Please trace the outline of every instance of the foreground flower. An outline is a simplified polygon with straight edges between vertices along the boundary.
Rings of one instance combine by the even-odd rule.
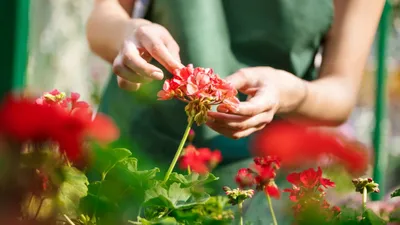
[[[211,108],[212,105],[217,105],[222,104],[233,111],[236,111],[239,101],[236,97],[238,91],[232,87],[229,83],[222,79],[209,68],[199,68],[201,67],[194,68],[192,64],[187,65],[189,66],[174,71],[172,78],[165,81],[162,90],[157,93],[159,100],[167,100],[175,98],[188,103],[185,109],[189,119],[193,119],[199,125],[205,123],[207,120],[207,113]]]
[[[221,162],[222,158],[221,152],[217,150],[213,151],[207,148],[201,148],[197,149],[192,145],[190,145],[185,148],[185,152],[180,161],[180,168],[183,169],[188,169],[190,166],[190,169],[197,173],[201,174],[205,174],[207,173],[214,168]]]
[[[341,209],[335,206],[331,207],[329,203],[325,199],[325,188],[335,187],[335,183],[328,179],[322,177],[322,171],[320,167],[316,171],[312,168],[303,171],[299,173],[292,173],[287,176],[287,181],[292,184],[292,189],[285,189],[284,192],[289,192],[289,198],[294,204],[292,208],[298,220],[303,214],[312,210],[316,210],[326,217],[327,220],[335,216],[337,216]]]
[[[358,179],[353,179],[352,182],[355,187],[355,191],[361,193],[363,197],[362,200],[362,205],[363,211],[365,211],[367,202],[368,194],[373,192],[378,193],[380,192],[379,188],[379,184],[375,183],[372,178],[356,178]]]
[[[34,101],[29,99],[19,99],[12,97],[6,100],[0,110],[0,131],[2,135],[22,143],[28,142],[39,143],[44,143],[48,141],[54,142],[58,144],[59,150],[67,155],[69,159],[74,160],[78,158],[82,151],[82,144],[86,137],[91,137],[101,142],[108,142],[118,138],[118,130],[108,118],[101,116],[97,116],[92,122],[91,115],[87,110],[78,110],[75,114],[71,114],[59,107],[49,104],[38,104]]]
[[[267,156],[263,157],[258,157],[254,158],[254,165],[252,165],[252,168],[244,168],[240,169],[235,177],[236,182],[240,188],[252,188],[255,184],[255,189],[258,191],[263,191],[266,195],[274,225],[277,225],[277,221],[275,215],[272,204],[271,197],[278,199],[280,198],[280,191],[276,184],[274,180],[276,176],[276,170],[280,168],[281,161],[278,157],[274,156]]]
[[[232,189],[227,186],[224,186],[223,189],[229,200],[229,203],[232,205],[238,205],[239,212],[240,216],[240,220],[239,224],[242,225],[244,224],[243,213],[243,202],[247,199],[252,198],[254,194],[254,190],[251,189],[247,190],[239,189],[241,188]]]

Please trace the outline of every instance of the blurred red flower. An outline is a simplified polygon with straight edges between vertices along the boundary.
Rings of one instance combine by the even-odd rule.
[[[119,134],[117,129],[110,119],[104,116],[99,115],[92,121],[92,113],[86,110],[78,109],[73,113],[69,113],[57,104],[37,104],[34,100],[28,99],[18,99],[14,97],[8,97],[0,109],[0,132],[5,136],[20,142],[41,142],[52,141],[58,144],[60,151],[65,152],[69,159],[74,160],[80,155],[82,148],[82,143],[86,137],[91,137],[101,142],[108,142],[116,139]]]
[[[366,147],[357,141],[348,139],[343,135],[338,132],[328,132],[311,126],[295,124],[284,121],[277,121],[272,123],[257,134],[253,140],[251,148],[252,153],[256,156],[274,155],[278,157],[282,160],[282,166],[289,168],[296,168],[310,165],[314,165],[321,159],[327,156],[332,158],[334,162],[344,165],[348,171],[355,175],[361,174],[366,171],[370,160],[368,151]]]
[[[189,168],[195,172],[200,174],[204,174],[208,173],[211,169],[215,168],[216,165],[222,161],[222,157],[221,152],[217,150],[213,151],[212,151],[208,148],[201,148],[197,149],[192,145],[188,145],[184,150],[184,155],[181,157],[180,162],[180,168],[183,169],[187,169]]]

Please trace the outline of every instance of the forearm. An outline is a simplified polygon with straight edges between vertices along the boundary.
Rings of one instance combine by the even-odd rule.
[[[97,0],[93,10],[88,20],[87,27],[87,37],[91,50],[102,58],[111,63],[113,62],[127,35],[134,30],[137,25],[143,23],[149,23],[148,21],[141,19],[131,19],[129,15],[119,3],[117,0]]]
[[[282,117],[290,120],[294,120],[308,123],[309,124],[335,126],[342,124],[348,119],[356,102],[358,89],[347,83],[345,79],[333,76],[334,77],[328,77],[310,82],[304,81],[305,92],[304,96],[300,96],[298,107],[293,109],[291,112],[283,114]]]

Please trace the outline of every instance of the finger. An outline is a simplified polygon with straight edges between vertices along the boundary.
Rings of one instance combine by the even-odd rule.
[[[235,114],[247,116],[254,116],[263,112],[266,111],[274,110],[277,106],[279,102],[277,101],[278,97],[273,95],[275,94],[267,89],[269,88],[260,88],[254,96],[247,101],[239,103],[238,107],[236,112],[234,112]]]
[[[230,120],[223,119],[223,120],[216,119],[215,118],[213,122],[220,125],[220,126],[225,127],[229,129],[238,131],[245,130],[255,127],[259,127],[263,125],[267,124],[271,122],[273,118],[273,113],[269,112],[264,112],[262,113],[252,117],[246,117],[248,118],[240,121]]]
[[[239,131],[235,130],[232,130],[225,127],[220,126],[217,124],[210,122],[208,122],[205,124],[215,131],[227,137],[234,139],[238,139],[249,136],[251,134],[255,132],[264,128],[266,126],[264,125],[258,127],[255,127],[244,130]]]
[[[245,130],[239,131],[232,134],[232,136],[234,139],[238,139],[246,137],[264,128],[267,125],[262,125],[264,126],[250,128]]]
[[[169,52],[170,52],[174,59],[176,59],[179,64],[181,64],[181,67],[183,67],[183,65],[181,63],[180,52],[180,48],[176,41],[170,36],[172,35],[166,35],[164,38],[164,42]]]
[[[147,77],[152,79],[161,80],[163,79],[163,74],[162,70],[151,64],[146,61],[141,55],[135,44],[131,41],[125,41],[123,51],[122,49],[121,56],[122,64],[123,64],[140,75],[144,77]]]
[[[124,90],[131,91],[137,91],[140,87],[141,84],[139,83],[133,83],[124,79],[120,77],[117,77],[118,86],[122,89]]]
[[[227,128],[220,126],[219,125],[212,122],[208,122],[205,124],[213,130],[221,134],[226,137],[233,138],[233,131]]]
[[[125,80],[135,83],[147,83],[151,81],[151,79],[147,77],[142,76],[138,74],[137,73],[126,66],[124,64],[120,63],[122,56],[117,56],[117,57],[114,62],[113,67],[113,72],[118,76],[124,79]]]
[[[223,113],[219,112],[208,112],[208,117],[214,121],[217,120],[226,121],[226,120],[239,122],[242,121],[243,121],[249,118],[248,116],[244,116],[232,114]]]
[[[175,70],[175,69],[179,69],[183,67],[183,65],[176,59],[173,56],[169,51],[165,44],[160,40],[159,39],[143,38],[145,39],[141,39],[141,43],[144,48],[149,52],[151,56],[167,69],[167,70],[171,72]]]
[[[258,83],[257,83],[256,79],[252,79],[248,72],[247,73],[245,69],[241,69],[235,73],[227,77],[226,76],[226,81],[230,83],[234,88],[241,91],[246,89],[249,87],[256,87]]]

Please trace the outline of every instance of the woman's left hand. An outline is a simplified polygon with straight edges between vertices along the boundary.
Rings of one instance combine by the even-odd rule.
[[[264,128],[273,118],[276,113],[287,113],[297,108],[306,97],[307,89],[306,82],[287,72],[268,67],[253,67],[240,70],[226,78],[237,90],[248,96],[247,100],[240,103],[237,111],[233,112],[223,105],[218,106],[217,112],[209,112],[207,125],[214,130],[230,138],[237,139],[245,137],[255,132]]]

